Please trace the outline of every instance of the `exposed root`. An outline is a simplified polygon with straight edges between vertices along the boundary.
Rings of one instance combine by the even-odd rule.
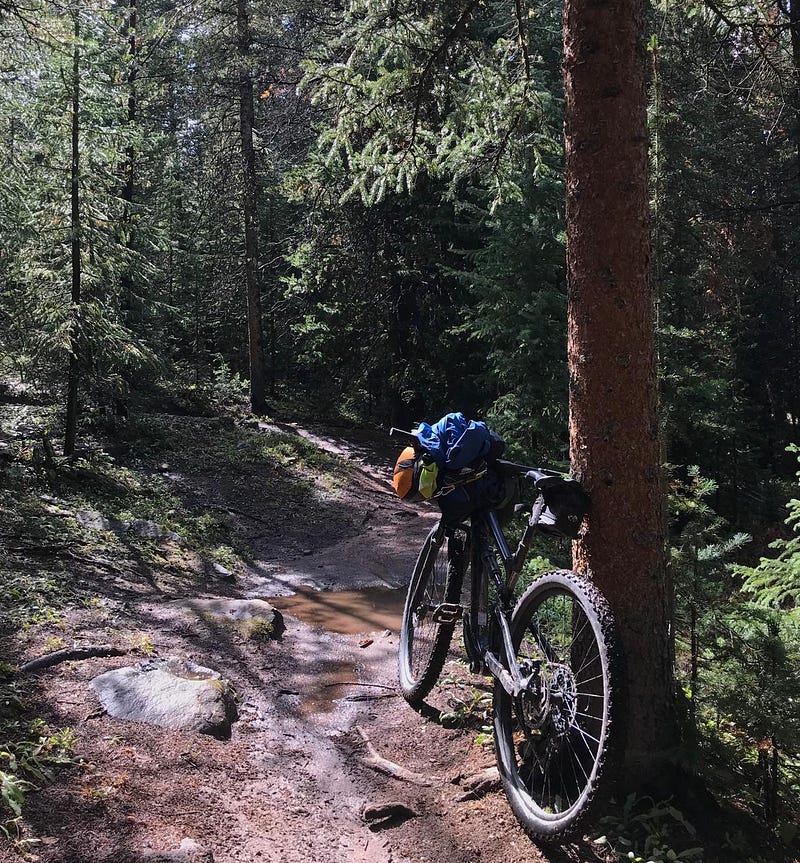
[[[373,746],[366,733],[360,726],[354,726],[365,744],[369,755],[363,759],[363,763],[377,771],[409,783],[421,786],[429,787],[433,785],[436,777],[428,777],[418,774],[380,756]]]

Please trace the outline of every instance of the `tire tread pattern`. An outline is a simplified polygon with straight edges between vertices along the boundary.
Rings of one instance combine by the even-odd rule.
[[[449,543],[452,539],[443,539],[442,545],[426,567],[423,563],[435,531],[434,529],[429,536],[422,548],[409,586],[401,624],[399,652],[399,676],[401,692],[408,703],[414,706],[419,706],[434,687],[445,664],[456,623],[439,625],[434,641],[434,645],[425,668],[417,679],[413,679],[409,661],[409,650],[413,646],[408,643],[408,632],[411,625],[407,617],[412,613],[411,600],[417,588],[424,589],[424,582],[430,578],[439,555],[447,553]],[[456,603],[460,601],[463,576],[463,559],[460,565],[451,559],[448,563],[448,571],[445,589],[445,603]]]
[[[609,778],[617,762],[618,752],[613,731],[615,723],[615,709],[618,699],[618,684],[621,661],[615,636],[613,618],[609,605],[600,591],[587,577],[569,570],[555,570],[546,573],[536,579],[517,601],[512,616],[511,629],[515,633],[515,623],[530,601],[530,597],[537,594],[549,585],[554,585],[567,590],[580,599],[582,594],[587,606],[598,622],[602,640],[601,648],[605,653],[607,661],[607,676],[608,706],[604,744],[598,756],[595,779],[580,809],[571,816],[567,823],[556,825],[552,822],[540,821],[530,817],[516,800],[517,792],[505,771],[498,753],[498,765],[502,784],[516,817],[531,839],[550,839],[572,835],[590,811],[601,803],[608,793],[610,783]],[[497,698],[508,697],[497,682],[495,688],[495,734],[499,733],[497,727],[499,713],[497,706]]]

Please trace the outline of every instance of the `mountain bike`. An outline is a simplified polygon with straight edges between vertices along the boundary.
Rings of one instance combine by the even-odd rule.
[[[576,480],[565,479],[556,471],[498,460],[489,469],[499,472],[510,491],[503,505],[482,505],[467,515],[443,516],[427,536],[414,567],[403,612],[399,649],[399,677],[402,694],[412,706],[419,707],[435,685],[445,664],[456,625],[461,622],[465,648],[471,671],[493,677],[494,742],[501,783],[516,816],[531,838],[553,838],[571,832],[591,804],[608,759],[613,707],[614,641],[612,616],[605,598],[587,578],[571,571],[552,571],[538,577],[513,601],[533,535],[539,532],[575,539],[588,505],[588,497]],[[501,524],[510,508],[528,519],[515,551],[510,550]],[[442,494],[459,482],[469,482],[470,476],[448,477],[444,474]],[[413,433],[392,429],[413,443]],[[529,505],[521,501],[526,496],[534,498]]]

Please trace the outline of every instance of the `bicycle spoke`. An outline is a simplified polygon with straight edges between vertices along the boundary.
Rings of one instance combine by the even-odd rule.
[[[534,583],[518,605],[511,625],[518,661],[537,661],[540,678],[533,677],[530,694],[524,692],[510,701],[498,685],[495,697],[505,703],[513,733],[513,748],[502,744],[498,749],[498,765],[515,812],[532,835],[555,836],[578,817],[593,794],[602,765],[610,698],[604,636],[608,628],[609,614],[593,586],[571,573],[553,573]],[[495,727],[501,742],[508,722],[501,713]],[[508,785],[509,771],[518,781]]]
[[[453,535],[431,532],[415,568],[401,626],[399,658],[400,685],[404,696],[413,704],[422,700],[430,691],[438,678],[445,661],[454,626],[452,622],[440,622],[433,617],[442,605],[457,603],[460,597],[464,543],[463,537],[456,539]]]

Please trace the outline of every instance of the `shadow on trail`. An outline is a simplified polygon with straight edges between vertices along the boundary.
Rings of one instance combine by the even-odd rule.
[[[85,761],[56,775],[54,783],[29,796],[25,818],[35,836],[49,840],[35,848],[42,863],[125,863],[142,860],[145,846],[174,850],[186,836],[213,851],[215,862],[346,863],[436,860],[471,863],[496,850],[498,861],[533,863],[542,859],[511,819],[504,801],[495,798],[456,805],[447,778],[474,749],[471,736],[441,726],[442,710],[426,704],[417,716],[399,699],[352,702],[338,713],[320,714],[321,703],[309,703],[313,690],[327,690],[320,701],[330,702],[343,677],[365,681],[358,639],[328,632],[332,620],[346,611],[332,595],[301,588],[299,598],[322,613],[321,632],[292,626],[277,643],[249,640],[229,624],[177,610],[168,601],[201,596],[242,597],[242,586],[209,578],[206,570],[169,564],[185,550],[163,542],[143,548],[124,543],[123,556],[99,567],[84,563],[64,576],[84,592],[113,600],[104,631],[130,640],[131,632],[149,634],[156,655],[186,657],[229,678],[239,696],[239,718],[229,742],[100,716],[87,684],[100,672],[139,661],[141,654],[112,660],[90,660],[44,671],[36,680],[47,721],[79,732],[77,754]],[[364,534],[363,554],[370,554],[369,517],[400,525],[409,515],[399,503],[378,514],[386,499],[376,480],[364,483],[358,447],[334,465],[342,485],[333,490],[301,465],[311,443],[294,446],[289,435],[264,450],[257,433],[207,423],[193,438],[189,421],[179,424],[174,438],[154,434],[149,461],[170,461],[163,478],[182,507],[199,520],[211,511],[229,529],[242,552],[287,561],[309,549],[315,552]],[[362,821],[363,805],[388,800],[406,800],[420,815],[377,836]],[[421,788],[382,774],[367,763],[367,746],[354,730],[363,727],[380,756],[440,782]],[[372,684],[388,689],[395,685],[394,645],[375,641]],[[366,632],[387,629],[382,609],[350,608],[351,616]],[[548,858],[555,863],[573,863],[577,859],[552,848]],[[98,624],[87,620],[79,631],[88,637]],[[165,565],[154,564],[154,552],[163,553]],[[398,584],[412,569],[404,564]],[[402,590],[394,598],[402,606]]]

